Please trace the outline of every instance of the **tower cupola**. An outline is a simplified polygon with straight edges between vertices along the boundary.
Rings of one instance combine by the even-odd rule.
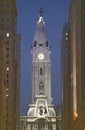
[[[48,40],[47,32],[45,27],[45,23],[43,19],[43,8],[40,8],[39,15],[39,19],[37,23],[37,26],[35,34],[34,33],[33,46],[31,47],[40,47],[38,46],[50,48]]]

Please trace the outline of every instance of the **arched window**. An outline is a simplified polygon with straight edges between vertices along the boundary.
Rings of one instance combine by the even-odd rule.
[[[43,70],[44,69],[40,68],[40,75],[43,75]]]

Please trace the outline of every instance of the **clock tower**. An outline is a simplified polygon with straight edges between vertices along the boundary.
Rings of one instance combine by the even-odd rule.
[[[51,91],[51,68],[50,53],[51,55],[50,47],[47,34],[45,26],[45,23],[42,16],[43,10],[41,7],[39,15],[39,19],[37,23],[37,28],[34,36],[33,43],[31,51],[32,55],[32,103],[36,102],[35,101],[35,96],[37,95],[44,94],[42,95],[47,95],[47,99],[48,103],[51,103],[52,102]]]
[[[54,107],[53,103],[52,105],[51,88],[51,63],[50,56],[51,52],[49,43],[45,26],[45,23],[42,16],[43,12],[43,10],[41,7],[39,15],[39,19],[37,23],[37,28],[34,36],[33,43],[31,47],[32,61],[32,101],[30,105],[29,103],[29,109],[27,113],[27,116],[22,116],[20,120],[20,130],[56,130],[56,113]]]

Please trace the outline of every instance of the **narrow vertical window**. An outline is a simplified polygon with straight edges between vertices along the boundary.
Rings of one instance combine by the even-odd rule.
[[[43,73],[43,69],[41,67],[40,69],[40,75],[44,74]]]

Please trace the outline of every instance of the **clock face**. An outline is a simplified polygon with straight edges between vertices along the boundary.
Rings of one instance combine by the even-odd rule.
[[[45,57],[43,53],[39,53],[38,55],[38,59],[41,60],[43,60]]]

